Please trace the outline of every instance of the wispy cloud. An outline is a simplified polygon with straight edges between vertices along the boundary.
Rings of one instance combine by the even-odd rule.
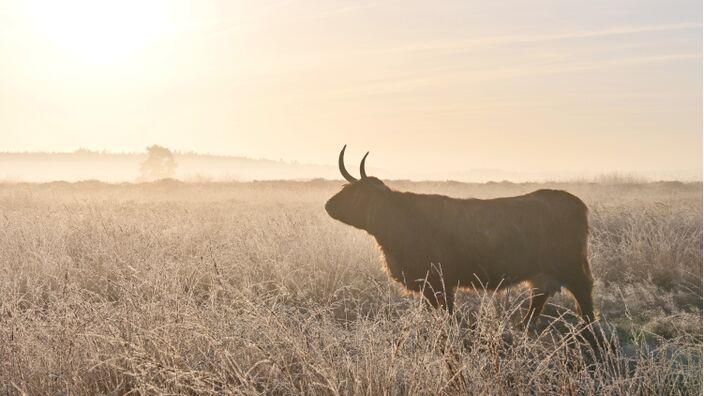
[[[541,76],[613,68],[631,65],[702,59],[702,54],[694,52],[639,56],[616,59],[608,59],[589,61],[578,61],[528,67],[523,66],[478,70],[447,70],[427,72],[422,75],[403,78],[392,78],[364,83],[357,83],[353,86],[336,93],[344,95],[371,95],[406,92],[434,86],[455,86],[459,84],[469,84],[527,76]]]
[[[662,48],[651,48],[638,54],[625,54],[619,58],[601,57],[591,52],[585,58],[583,45],[574,44],[573,50],[564,56],[555,56],[561,52],[540,53],[512,54],[507,62],[480,62],[484,65],[478,68],[476,63],[453,63],[433,62],[435,67],[417,68],[405,75],[394,73],[388,74],[384,77],[380,74],[374,79],[363,82],[358,80],[351,86],[336,92],[343,95],[372,95],[407,92],[425,89],[431,87],[464,85],[527,76],[541,76],[625,67],[648,64],[697,60],[702,60],[702,53],[700,49],[683,50],[679,52],[661,53]],[[418,59],[433,59],[425,52],[470,52],[474,50],[491,50],[495,47],[507,45],[531,43],[541,44],[540,48],[553,48],[555,42],[593,38],[606,38],[624,35],[636,35],[645,33],[679,31],[702,30],[702,23],[684,22],[680,23],[642,26],[626,26],[580,31],[533,35],[510,35],[488,36],[459,40],[443,40],[375,50],[377,54],[396,54]]]
[[[686,22],[682,23],[643,26],[627,26],[593,30],[532,35],[502,35],[488,36],[457,40],[441,40],[385,49],[389,51],[405,52],[410,51],[456,51],[466,50],[481,46],[504,45],[565,40],[605,37],[645,33],[702,29],[702,23]]]

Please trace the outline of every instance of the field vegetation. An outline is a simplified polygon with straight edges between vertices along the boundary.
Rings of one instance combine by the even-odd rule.
[[[0,183],[0,394],[104,395],[135,394],[371,394],[702,394],[702,183],[646,182],[608,178],[595,183],[521,183],[389,182],[394,189],[481,198],[516,195],[547,187],[565,189],[581,197],[590,208],[590,255],[600,322],[591,329],[608,342],[598,355],[579,335],[583,324],[573,316],[573,299],[565,292],[550,299],[544,315],[525,331],[518,326],[527,302],[525,289],[496,293],[490,290],[459,294],[455,315],[425,309],[420,301],[402,293],[385,275],[376,244],[365,233],[329,219],[322,204],[340,188],[340,182],[319,180],[308,182],[188,183],[167,180],[140,184],[106,184],[95,182],[32,184]]]

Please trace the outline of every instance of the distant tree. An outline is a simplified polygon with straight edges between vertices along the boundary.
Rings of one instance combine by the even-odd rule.
[[[177,164],[171,151],[167,148],[157,145],[151,145],[153,146],[147,147],[148,157],[145,161],[141,163],[140,169],[141,175],[140,180],[145,181],[150,181],[167,178],[170,178],[174,176]]]

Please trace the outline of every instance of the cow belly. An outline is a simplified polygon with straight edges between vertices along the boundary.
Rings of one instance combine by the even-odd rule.
[[[416,291],[420,291],[424,286],[424,279],[432,283],[437,276],[437,268],[447,276],[448,271],[445,270],[443,265],[430,264],[434,261],[427,259],[404,259],[385,252],[384,256],[386,263],[386,269],[391,277],[403,285],[409,290]]]
[[[500,290],[512,286],[525,280],[521,277],[506,273],[500,274],[488,274],[481,271],[464,271],[459,274],[458,281],[461,288],[493,290]]]

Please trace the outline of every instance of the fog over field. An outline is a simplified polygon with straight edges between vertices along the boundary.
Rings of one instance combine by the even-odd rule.
[[[141,179],[140,165],[148,158],[147,150],[141,153],[125,153],[119,154],[81,149],[68,153],[0,153],[0,181],[23,181],[36,182],[97,180],[108,182],[131,182]],[[186,181],[228,181],[283,180],[339,179],[339,174],[335,161],[336,152],[330,152],[330,161],[325,164],[313,164],[283,159],[257,159],[233,156],[218,156],[194,153],[174,152],[173,156],[176,166],[174,173],[168,177]],[[557,169],[538,171],[478,168],[460,168],[445,171],[429,169],[422,171],[380,168],[375,166],[375,158],[384,154],[372,152],[369,163],[370,172],[382,178],[416,180],[451,180],[467,182],[508,181],[516,182],[584,180],[598,180],[606,178],[630,178],[634,180],[665,180],[702,181],[702,169],[633,169],[610,172],[591,169]]]
[[[437,394],[702,394],[702,183],[642,183],[615,179],[601,183],[525,183],[389,182],[394,189],[481,198],[523,194],[539,188],[562,188],[584,199],[590,210],[589,258],[595,281],[594,297],[600,320],[593,328],[609,345],[597,354],[581,336],[582,322],[574,316],[574,301],[565,291],[549,300],[544,315],[526,331],[518,326],[526,307],[526,289],[459,293],[456,314],[427,310],[419,300],[406,294],[384,272],[378,248],[368,234],[332,220],[323,209],[324,202],[341,187],[339,181],[190,183],[166,180],[149,183],[106,184],[98,182],[0,183],[0,354],[0,391],[10,394]]]

